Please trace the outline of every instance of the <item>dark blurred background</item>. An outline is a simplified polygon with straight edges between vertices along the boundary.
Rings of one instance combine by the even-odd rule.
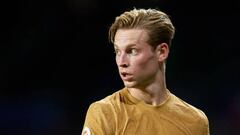
[[[240,70],[239,60],[240,56],[239,32],[240,18],[239,12],[240,2],[236,0],[220,1],[200,0],[196,1],[168,0],[56,0],[19,0],[17,1],[3,1],[1,5],[1,23],[0,64],[0,135],[80,135],[87,109],[91,103],[104,97],[123,87],[117,71],[112,45],[108,41],[108,29],[116,16],[134,7],[139,8],[157,8],[169,14],[176,28],[176,33],[172,48],[167,65],[167,83],[170,90],[181,98],[204,111],[209,119],[211,135],[240,135],[240,129]]]

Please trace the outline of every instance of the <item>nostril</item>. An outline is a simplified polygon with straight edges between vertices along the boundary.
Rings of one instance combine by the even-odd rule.
[[[128,67],[128,65],[126,64],[121,64],[121,67]]]

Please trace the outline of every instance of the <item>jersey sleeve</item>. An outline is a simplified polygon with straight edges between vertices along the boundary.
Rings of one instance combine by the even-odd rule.
[[[82,135],[109,135],[114,134],[113,131],[115,127],[114,126],[114,116],[110,105],[108,104],[101,103],[99,102],[94,102],[96,103],[92,103],[89,107],[86,115],[84,124],[82,132]]]

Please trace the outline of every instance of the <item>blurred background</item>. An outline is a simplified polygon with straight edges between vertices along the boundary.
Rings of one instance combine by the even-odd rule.
[[[117,16],[125,11],[134,8],[157,8],[169,14],[176,28],[176,32],[167,65],[167,84],[169,89],[179,97],[204,111],[209,119],[211,135],[240,135],[240,129],[240,65],[239,61],[240,55],[239,32],[240,2],[236,0],[220,1],[214,1],[200,0],[196,1],[172,0],[88,0],[21,0],[16,1],[3,1],[1,5],[1,23],[0,60],[0,135],[80,135],[88,106],[93,102],[110,94],[123,87],[122,83],[118,75],[113,48],[108,41],[108,28]]]

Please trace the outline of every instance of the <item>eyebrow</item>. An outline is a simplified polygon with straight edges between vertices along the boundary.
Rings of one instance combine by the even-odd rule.
[[[134,46],[138,46],[135,44],[127,44],[127,48],[133,47]],[[114,44],[114,48],[118,48],[118,45],[116,44]]]

